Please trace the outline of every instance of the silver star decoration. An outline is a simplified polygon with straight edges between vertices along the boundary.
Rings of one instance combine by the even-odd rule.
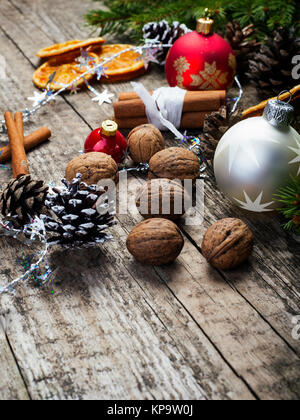
[[[135,50],[135,52],[141,55],[141,57],[144,53],[144,51],[143,47],[139,46],[141,47],[137,47]]]
[[[72,85],[69,89],[70,95],[74,95],[78,93],[80,90],[81,89],[77,86],[75,85]]]
[[[155,55],[158,50],[159,49],[152,48],[150,49],[146,49],[148,50],[144,51],[143,56],[145,68],[147,70],[151,62],[159,64],[159,62],[156,58]]]
[[[102,103],[107,103],[111,104],[112,102],[111,98],[112,98],[116,95],[108,93],[107,89],[104,90],[104,91],[100,93],[96,92],[95,93],[96,96],[91,100],[94,102],[98,102],[98,105],[101,106],[104,104]]]
[[[239,203],[242,209],[254,212],[260,212],[258,213],[266,212],[270,212],[274,210],[272,209],[268,209],[266,208],[274,204],[276,202],[272,202],[264,204],[261,203],[263,195],[263,190],[258,196],[255,201],[252,201],[249,197],[245,191],[244,192],[245,199],[246,201],[244,202],[239,200],[235,198],[233,199],[235,200]]]
[[[33,105],[34,107],[42,103],[47,97],[47,91],[42,92],[44,93],[34,92],[34,97],[28,97],[27,99],[33,102]]]
[[[84,50],[85,49],[81,49],[81,56],[76,59],[77,63],[78,63],[77,67],[81,70],[84,68],[90,67],[90,64],[94,65],[95,59],[94,57],[89,55],[89,53],[88,49]]]
[[[105,68],[102,66],[98,67],[97,67],[94,72],[97,76],[97,80],[99,81],[102,77],[103,76],[107,78],[108,77],[105,72],[106,68]]]
[[[297,154],[297,157],[288,163],[291,164],[299,163],[299,167],[297,175],[298,177],[300,173],[300,144],[299,140],[295,137],[295,141],[296,141],[298,147],[297,148],[291,147],[288,148]]]

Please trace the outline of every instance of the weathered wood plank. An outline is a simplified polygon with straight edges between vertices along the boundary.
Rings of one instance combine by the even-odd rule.
[[[261,303],[256,309],[268,317],[271,324],[276,330],[279,321],[278,332],[299,352],[300,343],[293,340],[290,333],[290,318],[299,311],[299,292],[293,285],[289,286],[291,280],[297,285],[295,268],[299,260],[299,248],[295,244],[289,244],[286,237],[279,226],[277,217],[273,224],[274,216],[252,217],[231,206],[229,202],[220,194],[212,180],[206,190],[206,226],[214,221],[219,217],[224,217],[230,215],[245,218],[251,225],[256,234],[259,243],[265,246],[255,248],[255,261],[250,270],[248,265],[243,271],[243,276],[248,275],[251,286],[251,291],[247,282],[243,282],[239,290],[247,299],[251,297],[251,304]],[[79,101],[72,97],[71,101],[92,126],[94,121],[98,121],[98,116],[94,117],[86,103],[83,101],[81,109]],[[190,234],[197,244],[200,245],[204,230],[184,227],[185,231]],[[167,82],[152,75],[148,75],[142,79],[147,86],[158,86]],[[235,284],[235,278],[241,275],[239,271],[224,275]],[[116,87],[111,85],[110,90],[128,89],[128,85],[121,84]],[[52,17],[58,27],[60,17],[54,11]],[[270,296],[268,304],[262,299],[266,294],[266,290]],[[222,203],[224,212],[220,213],[221,206],[215,206],[215,202]],[[84,36],[84,32],[80,29],[77,36]],[[251,91],[251,100],[257,101]],[[266,260],[269,264],[262,264],[261,260]],[[278,282],[273,281],[274,275],[278,278]],[[277,245],[274,251],[275,235]],[[268,234],[268,240],[265,235],[266,230]],[[283,312],[277,311],[279,306]],[[88,108],[89,116],[85,115]],[[260,285],[256,286],[259,279]],[[246,291],[242,286],[246,285]],[[243,102],[248,101],[247,97]],[[256,226],[259,220],[260,225]],[[268,313],[264,312],[268,309]]]
[[[80,103],[79,102],[78,100],[76,103],[76,98],[72,98],[72,104],[75,104],[76,108],[76,109],[80,110],[80,114],[83,115],[86,120],[91,121],[92,121],[92,118],[90,114],[90,109],[89,112],[88,119],[85,114],[85,110],[88,109],[86,105],[88,104],[82,100],[86,94],[81,94]],[[157,78],[155,82],[160,84],[160,82]],[[151,80],[151,86],[153,86],[152,81],[153,83],[153,77]],[[197,241],[199,240],[199,237],[196,237]],[[82,106],[82,109],[80,109],[80,105]],[[277,329],[278,325],[276,324],[275,324]],[[119,87],[122,89],[123,87],[124,86]],[[282,323],[281,327],[281,329],[283,325]],[[285,327],[286,329],[286,325],[285,323]],[[147,78],[143,79],[146,80],[146,79]],[[275,303],[277,303],[276,300]],[[277,321],[280,322],[280,320]],[[23,49],[24,45],[22,48]],[[276,292],[275,295],[276,297]]]
[[[6,399],[14,400],[28,400],[30,399],[25,385],[22,377],[19,371],[7,338],[6,333],[6,321],[4,317],[0,315],[0,382],[0,400],[8,400]]]
[[[257,244],[251,266],[246,265],[240,270],[229,273],[222,273],[225,277],[257,310],[270,324],[289,344],[300,355],[300,342],[293,339],[291,333],[291,320],[293,316],[299,313],[300,307],[299,297],[300,293],[299,283],[297,277],[296,268],[300,261],[300,247],[283,233],[276,215],[258,217],[247,214],[232,206],[218,190],[211,173],[211,181],[207,182],[205,194],[206,206],[205,224],[202,228],[198,229],[181,226],[200,247],[205,229],[220,217],[241,217],[251,226],[257,239]],[[90,125],[95,126],[99,120],[98,114],[94,115],[95,110],[91,110],[85,101],[78,101],[76,97],[69,100]],[[143,77],[143,81],[149,88],[157,87],[167,83],[165,79],[157,77],[157,72]],[[121,90],[130,90],[129,84],[120,84],[116,86],[110,86],[110,91],[117,93]],[[110,116],[109,106],[103,106],[106,116]],[[251,100],[256,101],[251,88],[249,91]],[[240,278],[242,274],[243,279],[250,281],[236,282],[236,278]],[[248,107],[247,88],[246,97],[243,102]],[[57,22],[58,17],[54,13],[53,18]],[[215,206],[216,201],[221,205]],[[173,143],[172,139],[169,144]]]
[[[243,377],[260,398],[264,399],[273,398],[291,398],[291,393],[290,383],[293,383],[295,393],[293,398],[297,398],[300,389],[299,366],[299,360],[294,351],[284,344],[268,323],[263,322],[260,314],[252,306],[245,302],[243,296],[227,283],[217,276],[215,270],[208,266],[205,260],[196,253],[193,245],[187,240],[183,252],[179,258],[179,265],[159,268],[154,268],[160,277],[201,328],[213,342],[225,358],[242,378]],[[287,366],[285,362],[289,363],[289,358],[284,362],[280,348],[282,344],[298,366],[292,375],[292,379],[286,382]],[[123,226],[129,232],[139,220],[143,220],[138,216],[129,215],[120,218]],[[140,179],[135,179],[129,183],[131,204],[133,203],[136,190],[141,184]],[[131,271],[133,268],[134,262],[132,258]],[[281,372],[278,376],[278,366]],[[262,359],[266,360],[262,366]],[[286,391],[286,397],[282,396]]]
[[[160,280],[153,270],[147,272],[158,289],[163,288],[163,294],[158,303],[154,292],[149,296],[140,287],[138,279],[143,277],[145,268],[136,269],[134,275],[128,271],[125,264],[127,256],[123,255],[126,232],[118,226],[115,230],[116,239],[121,234],[124,242],[105,246],[102,252],[98,250],[67,254],[58,253],[52,257],[53,266],[64,267],[57,274],[57,284],[54,297],[47,291],[36,290],[30,286],[18,289],[16,297],[6,296],[1,299],[2,312],[11,307],[11,318],[7,325],[7,334],[14,347],[15,354],[33,399],[80,398],[187,398],[252,399],[253,395],[241,380],[230,368],[211,343]],[[42,122],[53,128],[53,141],[30,154],[30,165],[35,176],[58,182],[66,162],[79,148],[89,129],[65,102],[60,97],[55,107],[42,111],[27,129],[33,129]],[[30,95],[32,88],[28,82],[33,70],[21,54],[14,49],[12,43],[2,35],[0,41],[3,46],[2,53],[6,58],[9,78],[1,88],[0,97],[1,111],[10,105],[15,109],[22,107],[24,99]],[[8,260],[13,261],[14,250],[9,250],[1,239],[1,248]],[[3,173],[2,181],[9,176]],[[65,154],[60,151],[63,143]],[[165,309],[165,298],[169,305]],[[160,320],[163,312],[164,321]]]

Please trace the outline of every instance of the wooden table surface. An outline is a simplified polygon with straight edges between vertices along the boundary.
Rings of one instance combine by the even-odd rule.
[[[300,395],[300,341],[293,333],[293,317],[300,315],[300,287],[298,270],[300,259],[299,245],[281,229],[277,215],[256,216],[243,213],[227,201],[216,188],[212,175],[205,182],[205,221],[197,227],[180,226],[185,237],[185,247],[177,262],[169,266],[151,268],[138,264],[127,251],[125,244],[128,233],[141,219],[134,215],[118,216],[118,226],[111,229],[116,241],[95,249],[80,251],[55,251],[50,256],[51,268],[56,269],[54,290],[36,288],[32,282],[20,285],[14,294],[0,296],[0,399],[291,399],[298,399]],[[5,60],[7,79],[0,81],[0,110],[23,110],[31,104],[27,98],[33,95],[32,74],[39,62],[35,54],[37,50],[50,44],[89,36],[89,29],[84,27],[82,16],[88,8],[98,5],[89,0],[0,0],[0,59]],[[111,105],[105,104],[101,108],[92,101],[90,92],[82,92],[76,95],[59,97],[54,105],[43,108],[26,126],[26,134],[45,124],[53,131],[53,139],[29,154],[31,173],[38,179],[58,183],[64,174],[66,163],[82,149],[84,140],[92,128],[98,127],[101,121],[113,114]],[[200,246],[205,231],[216,219],[239,216],[248,223],[256,237],[255,249],[250,261],[237,270],[224,273],[211,268],[202,256]],[[21,273],[16,260],[21,250],[21,244],[0,237],[1,257],[0,276],[1,286]],[[149,89],[166,84],[162,72],[155,70],[141,79]],[[129,83],[106,86],[111,93],[131,90]],[[131,176],[129,185],[132,196],[143,178]],[[1,171],[1,184],[5,184],[11,175],[8,171]]]

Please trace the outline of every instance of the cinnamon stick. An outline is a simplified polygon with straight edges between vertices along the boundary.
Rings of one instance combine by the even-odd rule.
[[[24,138],[24,145],[25,151],[28,151],[49,139],[51,136],[51,131],[46,127],[42,127]],[[2,164],[7,162],[10,161],[11,157],[11,149],[10,145],[8,145],[0,149],[0,163]]]
[[[203,127],[206,116],[210,114],[210,112],[192,112],[188,113],[183,113],[180,128],[183,129],[197,129]],[[132,129],[140,125],[148,124],[148,120],[146,116],[144,117],[122,118],[115,118],[115,122],[116,121],[120,129]]]
[[[15,123],[19,133],[22,138],[24,144],[24,131],[23,114],[20,112],[16,112],[14,118]]]
[[[185,96],[183,108],[183,113],[210,111],[216,111],[225,104],[226,92],[224,91],[188,91]],[[126,93],[121,93],[119,97],[119,101],[114,104],[115,117],[119,119],[125,118],[146,117],[146,109],[143,102],[135,92],[128,92]],[[151,95],[153,92],[149,91]]]
[[[29,169],[23,139],[19,132],[14,120],[12,112],[5,112],[4,116],[6,123],[11,148],[12,160],[12,169],[14,178],[18,178],[21,176],[29,174]]]

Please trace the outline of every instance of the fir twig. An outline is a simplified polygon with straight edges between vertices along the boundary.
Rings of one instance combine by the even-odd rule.
[[[280,189],[274,198],[284,206],[278,210],[288,221],[284,226],[284,229],[288,230],[292,230],[299,234],[300,234],[300,179],[291,176],[290,180],[286,187]]]
[[[103,0],[101,3],[106,9],[91,10],[86,16],[88,24],[99,28],[103,36],[108,33],[113,34],[124,34],[133,39],[138,40],[142,38],[142,29],[145,23],[164,19],[171,23],[175,21],[186,24],[186,26],[192,29],[195,27],[195,19],[204,16],[205,9],[209,8],[213,17],[215,17],[216,31],[224,31],[224,23],[227,21],[237,20],[242,27],[253,23],[257,29],[257,35],[259,39],[264,39],[265,35],[270,35],[275,28],[281,26],[287,28],[293,25],[296,30],[296,34],[300,34],[300,8],[297,6],[298,0],[163,0]],[[99,0],[94,1],[99,3]]]

